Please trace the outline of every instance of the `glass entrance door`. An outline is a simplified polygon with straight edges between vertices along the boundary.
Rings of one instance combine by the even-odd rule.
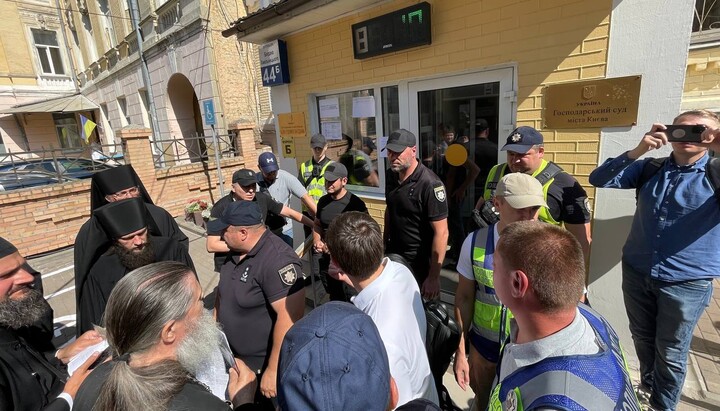
[[[498,138],[503,139],[512,128],[510,119],[513,108],[513,99],[507,97],[514,94],[507,91],[513,87],[508,76],[481,74],[475,75],[464,75],[459,78],[430,80],[410,85],[409,103],[411,126],[418,137],[420,161],[438,175],[446,186],[449,212],[448,221],[450,248],[446,255],[446,264],[455,264],[463,242],[466,236],[474,227],[470,217],[476,201],[482,194],[482,188],[489,171],[499,161]],[[457,152],[463,153],[458,157]]]

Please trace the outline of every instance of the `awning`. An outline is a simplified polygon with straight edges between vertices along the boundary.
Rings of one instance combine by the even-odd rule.
[[[82,111],[91,111],[100,108],[96,104],[81,94],[78,94],[69,96],[56,98],[48,100],[32,103],[17,106],[0,111],[1,114],[22,113],[68,113]]]

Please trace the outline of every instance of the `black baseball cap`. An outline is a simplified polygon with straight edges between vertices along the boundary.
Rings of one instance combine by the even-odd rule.
[[[324,148],[327,143],[326,139],[323,135],[318,133],[312,136],[310,141],[311,147],[312,148]]]
[[[337,162],[333,162],[326,167],[324,175],[325,180],[330,181],[335,181],[341,178],[347,177],[348,173],[346,167],[341,163]]]
[[[397,153],[402,152],[405,148],[410,147],[416,146],[416,138],[414,134],[409,131],[405,129],[400,129],[390,134],[385,149],[390,150]]]
[[[232,183],[236,183],[242,186],[248,186],[256,183],[256,179],[254,170],[249,169],[240,169],[233,173],[232,179]]]
[[[506,143],[501,149],[501,151],[511,151],[519,153],[527,153],[533,146],[543,144],[543,138],[542,134],[532,127],[523,126],[515,129],[507,138]]]
[[[259,207],[256,202],[250,201],[234,201],[227,207],[219,218],[208,222],[208,232],[221,232],[230,226],[234,226],[247,227],[257,225],[263,223],[263,217]]]

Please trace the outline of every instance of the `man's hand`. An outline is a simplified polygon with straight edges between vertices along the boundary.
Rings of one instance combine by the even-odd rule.
[[[325,253],[327,252],[327,248],[326,244],[322,241],[316,241],[314,244],[314,251],[318,253]]]
[[[72,343],[64,347],[57,351],[56,356],[61,361],[66,364],[76,355],[85,349],[102,341],[103,339],[101,335],[95,330],[90,330],[83,334]]]
[[[440,280],[439,276],[428,276],[424,281],[421,288],[421,292],[423,296],[427,299],[432,300],[438,298],[440,290]]]
[[[455,378],[457,383],[462,390],[466,391],[469,384],[470,379],[469,375],[469,364],[467,359],[464,353],[462,353],[458,350],[455,355],[454,370]]]
[[[74,399],[76,395],[79,388],[85,379],[91,372],[90,367],[100,356],[100,352],[94,352],[73,374],[67,381],[64,387],[63,392],[67,393]]]
[[[701,145],[706,146],[710,150],[716,152],[720,152],[720,128],[716,129],[706,128],[706,130],[702,133],[701,138]]]
[[[244,404],[253,402],[257,385],[257,380],[256,375],[242,360],[235,358],[235,363],[236,367],[230,369],[229,374],[228,393],[234,408]]]
[[[264,371],[261,381],[260,386],[260,391],[262,395],[268,398],[272,398],[276,397],[276,390],[277,370],[269,367]]]
[[[651,130],[644,135],[637,147],[628,152],[628,157],[633,160],[635,160],[649,151],[660,148],[669,143],[668,142],[667,137],[664,131],[666,128],[663,124],[655,123],[651,126]]]

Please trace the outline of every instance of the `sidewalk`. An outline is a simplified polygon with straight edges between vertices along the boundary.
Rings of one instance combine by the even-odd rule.
[[[720,281],[715,281],[713,298],[708,308],[703,314],[694,333],[688,367],[688,374],[684,388],[682,401],[678,408],[679,411],[720,410]],[[58,341],[66,341],[74,335],[75,313],[75,294],[73,264],[73,248],[68,248],[28,260],[33,268],[43,273],[44,294],[55,311],[56,335]],[[214,272],[212,256],[206,251],[203,230],[180,219],[176,220],[190,240],[190,254],[193,259],[206,300],[206,305],[213,300],[212,293],[219,280],[219,274]],[[444,383],[455,403],[464,410],[469,410],[473,395],[471,391],[462,391],[455,382],[451,365],[444,377]],[[443,291],[441,297],[444,302],[452,304],[453,296],[457,282],[457,272],[443,270],[441,284]],[[307,289],[308,310],[312,309],[312,292]],[[325,294],[320,283],[315,283],[318,296]]]

